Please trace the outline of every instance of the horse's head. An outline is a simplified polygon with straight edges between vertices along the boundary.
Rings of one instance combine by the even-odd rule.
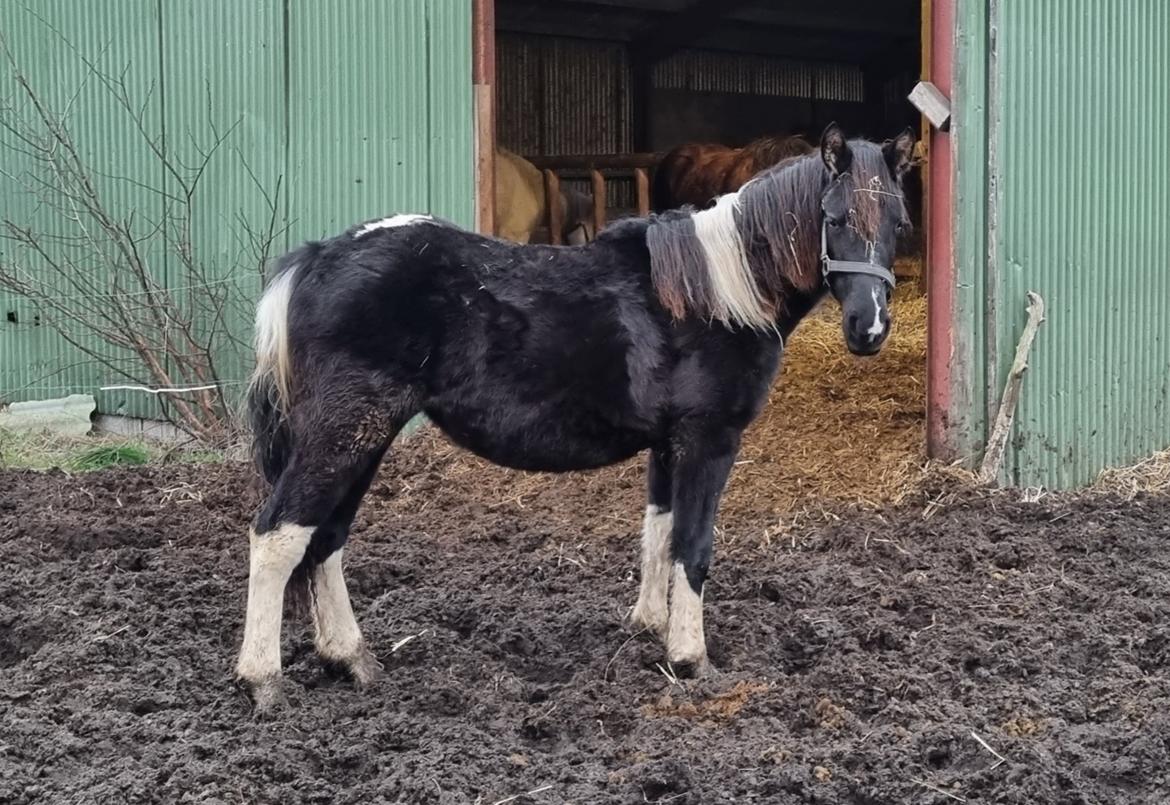
[[[592,241],[596,234],[593,219],[593,202],[591,197],[570,188],[565,188],[562,192],[564,200],[564,228],[562,235],[564,242],[573,245],[580,245]]]
[[[844,337],[850,351],[858,355],[872,355],[879,351],[889,332],[890,320],[888,305],[894,285],[893,264],[897,238],[910,226],[901,188],[901,178],[910,167],[915,138],[912,130],[908,128],[892,140],[882,145],[864,141],[847,141],[839,127],[832,123],[823,133],[820,144],[821,157],[830,176],[830,182],[822,197],[821,254],[823,274],[829,289],[842,308]]]

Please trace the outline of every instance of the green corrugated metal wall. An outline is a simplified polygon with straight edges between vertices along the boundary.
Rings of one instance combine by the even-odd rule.
[[[1024,323],[1025,292],[1035,290],[1045,298],[1048,314],[1032,353],[1017,414],[1004,480],[1015,485],[1064,488],[1090,482],[1103,467],[1131,462],[1170,444],[1170,336],[1165,312],[1170,296],[1170,167],[1166,146],[1170,139],[1170,7],[1161,0],[965,0],[966,40],[960,39],[960,63],[971,67],[959,103],[977,107],[958,117],[960,188],[958,247],[960,277],[973,278],[986,301],[969,309],[988,348],[983,362],[986,398],[996,406]],[[975,16],[982,13],[988,45],[979,53]],[[964,217],[976,216],[983,233],[965,232]],[[978,207],[981,185],[988,203],[986,213]],[[978,109],[985,92],[987,106],[982,121]],[[980,65],[987,82],[979,86]],[[980,176],[979,163],[991,166]]]
[[[114,109],[106,93],[87,77],[81,56],[95,60],[110,74],[125,74],[132,94],[146,107],[146,121],[169,153],[191,160],[213,137],[211,126],[232,131],[202,180],[192,241],[211,281],[238,287],[242,305],[232,324],[242,342],[249,338],[249,304],[260,287],[256,266],[241,265],[241,217],[254,226],[268,222],[264,192],[277,195],[278,251],[305,239],[330,235],[357,221],[399,211],[429,211],[471,227],[474,215],[473,130],[471,91],[471,7],[465,0],[254,0],[121,0],[115,3],[78,3],[73,0],[31,0],[0,5],[0,29],[33,84],[62,109],[69,106],[69,127],[98,174],[126,180],[102,179],[111,206],[146,220],[160,217],[165,198],[141,185],[174,187],[124,114]],[[76,355],[50,328],[36,324],[38,312],[26,302],[0,292],[0,402],[91,391],[120,379]],[[64,234],[75,234],[62,216],[50,214],[20,185],[30,166],[9,148],[0,152],[0,215]],[[100,410],[144,416],[157,414],[153,397],[138,392],[99,393]],[[231,393],[248,373],[247,348],[224,344],[220,370]],[[183,273],[163,249],[150,261],[154,275],[173,288]],[[9,68],[3,67],[3,97],[17,96]],[[12,244],[0,242],[0,257],[16,257]]]

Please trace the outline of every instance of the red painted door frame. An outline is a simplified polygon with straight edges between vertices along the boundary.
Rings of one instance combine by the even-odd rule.
[[[495,179],[494,165],[495,153],[495,84],[496,64],[495,41],[495,0],[472,0],[472,72],[475,144],[476,229],[483,234],[494,235]]]
[[[927,327],[927,453],[931,458],[954,459],[950,429],[952,398],[951,354],[952,350],[955,282],[953,197],[954,161],[952,131],[945,132],[929,127],[928,144],[926,268],[928,296]],[[924,18],[924,34],[929,24],[929,43],[924,43],[930,79],[945,96],[953,97],[955,0],[931,0],[923,5],[923,14],[929,14],[929,23]]]

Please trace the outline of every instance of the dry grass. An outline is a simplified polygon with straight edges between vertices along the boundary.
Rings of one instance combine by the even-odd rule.
[[[36,470],[60,469],[70,472],[88,472],[119,465],[137,465],[165,461],[192,462],[223,461],[223,454],[210,449],[170,448],[154,442],[107,434],[95,434],[78,437],[36,432],[15,432],[0,428],[0,469],[19,470],[27,469]]]
[[[1129,467],[1107,468],[1100,473],[1093,486],[1094,491],[1118,495],[1127,500],[1131,500],[1140,494],[1170,494],[1170,448],[1156,453]]]
[[[717,724],[735,718],[746,705],[752,697],[767,691],[770,687],[762,682],[739,681],[729,690],[702,699],[677,701],[671,693],[665,693],[655,702],[644,704],[640,711],[646,718],[682,718],[706,724]]]

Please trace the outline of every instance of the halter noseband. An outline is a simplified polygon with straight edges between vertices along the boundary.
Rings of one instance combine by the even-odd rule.
[[[823,268],[822,273],[827,286],[830,273],[844,273],[863,274],[876,277],[884,281],[892,291],[896,284],[895,275],[886,267],[864,262],[835,260],[829,257],[827,246],[827,218],[823,217],[821,231],[821,259]]]

